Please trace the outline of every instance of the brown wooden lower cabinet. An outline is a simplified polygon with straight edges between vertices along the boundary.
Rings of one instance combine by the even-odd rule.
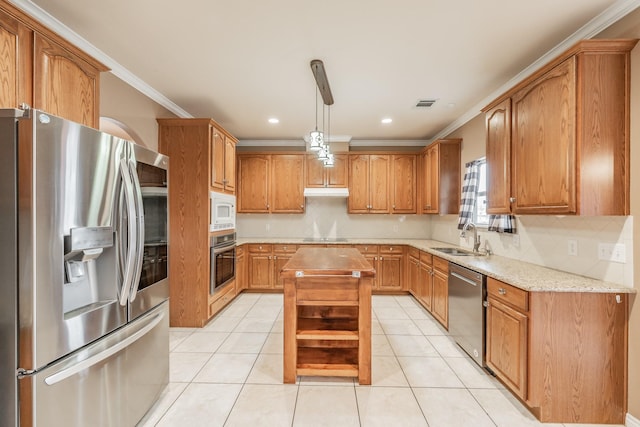
[[[448,265],[448,261],[433,255],[433,267],[432,300],[431,313],[444,327],[448,329]]]
[[[581,292],[527,292],[489,277],[487,284],[489,306],[487,313],[487,364],[508,387],[523,400],[533,413],[543,422],[599,424],[623,424],[625,419],[627,376],[626,370],[628,294]]]

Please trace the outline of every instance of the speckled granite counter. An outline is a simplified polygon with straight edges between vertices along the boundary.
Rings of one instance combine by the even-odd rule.
[[[636,293],[635,289],[625,287],[621,285],[594,279],[496,255],[484,256],[460,256],[450,255],[434,250],[435,247],[454,247],[456,246],[435,240],[415,239],[373,239],[351,238],[339,241],[324,241],[310,242],[301,238],[259,238],[241,238],[237,240],[237,245],[254,243],[275,244],[310,244],[314,243],[347,244],[407,245],[435,255],[499,280],[528,291],[575,292],[622,293]]]

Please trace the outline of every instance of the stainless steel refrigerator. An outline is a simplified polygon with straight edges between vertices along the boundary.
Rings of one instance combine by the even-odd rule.
[[[47,426],[134,426],[152,405],[168,382],[169,358],[167,191],[168,158],[130,142],[36,110],[1,109],[0,116],[0,335],[1,396],[0,417],[2,425]]]

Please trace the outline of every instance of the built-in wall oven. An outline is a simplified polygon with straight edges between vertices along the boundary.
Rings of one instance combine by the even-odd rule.
[[[229,283],[234,280],[236,269],[236,233],[232,231],[214,235],[210,239],[210,294],[213,294]]]

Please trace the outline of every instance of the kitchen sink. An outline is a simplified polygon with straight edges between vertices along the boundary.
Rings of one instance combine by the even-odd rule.
[[[478,253],[476,253],[469,251],[461,249],[448,247],[445,247],[441,248],[432,248],[432,249],[449,255],[460,256],[470,256],[481,255]]]

